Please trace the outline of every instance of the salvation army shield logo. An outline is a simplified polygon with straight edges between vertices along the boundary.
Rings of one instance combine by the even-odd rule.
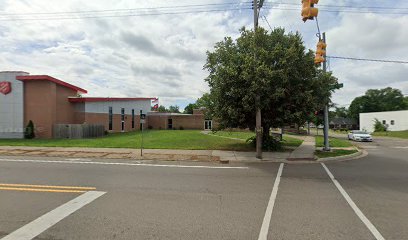
[[[9,82],[0,82],[0,93],[4,94],[5,95],[6,95],[11,92],[11,83]]]

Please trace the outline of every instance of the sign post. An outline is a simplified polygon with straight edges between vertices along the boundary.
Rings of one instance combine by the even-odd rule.
[[[143,114],[142,110],[140,110],[140,121],[142,134],[141,135],[141,156],[143,156],[143,136],[144,126],[146,115],[147,114]]]

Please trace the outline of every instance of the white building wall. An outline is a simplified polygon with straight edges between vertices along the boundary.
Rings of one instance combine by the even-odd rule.
[[[125,114],[129,115],[131,114],[131,110],[134,109],[135,111],[135,115],[140,115],[140,110],[142,110],[144,114],[148,113],[151,109],[151,100],[136,100],[134,101],[117,101],[95,102],[86,102],[85,105],[85,112],[90,113],[101,113],[108,114],[109,112],[109,107],[112,107],[113,113],[114,114],[121,114],[121,108],[125,108]]]
[[[380,112],[364,113],[360,113],[360,130],[367,130],[368,132],[372,132],[374,131],[374,127],[375,119],[378,119],[382,124],[384,120],[388,127],[389,132],[390,131],[399,131],[408,130],[408,110],[403,110],[405,111],[394,111]],[[391,121],[395,121],[393,125],[392,126]]]
[[[17,72],[0,72],[0,82],[6,81],[11,83],[11,92],[6,95],[0,93],[0,138],[24,138],[24,86],[22,81],[16,80],[16,76],[29,75],[25,72]]]

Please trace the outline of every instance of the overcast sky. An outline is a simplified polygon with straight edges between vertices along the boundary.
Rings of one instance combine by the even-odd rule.
[[[186,104],[194,101],[209,89],[204,80],[208,73],[202,69],[206,59],[206,51],[213,49],[214,44],[227,36],[237,37],[242,26],[252,27],[253,14],[248,1],[230,0],[221,1],[215,0],[147,0],[143,1],[117,0],[73,0],[69,1],[41,0],[0,0],[0,70],[22,70],[34,74],[47,74],[89,90],[88,96],[113,97],[160,97],[160,104],[168,106],[175,103],[183,109]],[[353,0],[321,0],[317,6],[321,6],[319,20],[321,30],[327,32],[328,55],[350,57],[398,60],[408,61],[408,2],[403,0],[396,1],[380,0],[361,1]],[[347,106],[354,97],[361,95],[370,88],[396,87],[408,95],[408,64],[377,63],[340,60],[329,61],[329,68],[344,84],[344,88],[335,94],[333,100],[341,106]],[[315,21],[302,22],[299,14],[300,0],[272,0],[267,2],[261,11],[272,27],[283,27],[288,31],[299,31],[303,36],[306,46],[314,50],[317,41]],[[364,9],[351,9],[337,6],[373,7]],[[269,29],[265,20],[259,19],[260,26]],[[119,10],[112,12],[103,10]],[[226,10],[232,8],[241,10]],[[23,21],[18,18],[29,19]]]

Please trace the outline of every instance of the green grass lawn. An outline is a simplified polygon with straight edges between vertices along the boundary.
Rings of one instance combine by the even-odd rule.
[[[246,140],[251,137],[255,136],[255,134],[254,132],[246,131],[216,131],[218,132],[210,133],[208,134],[212,134],[216,136],[220,136],[224,137],[235,138],[239,139]],[[301,145],[303,141],[296,138],[285,136],[283,138],[283,145],[286,146],[292,146],[296,147]]]
[[[358,152],[357,150],[351,150],[335,149],[330,152],[318,151],[315,152],[315,155],[320,158],[333,157],[348,155]]]
[[[344,140],[335,138],[329,138],[330,147],[350,147],[354,146],[347,140]],[[316,141],[316,147],[323,147],[324,145],[324,138],[321,136],[317,136],[315,137]]]
[[[395,131],[379,132],[373,132],[372,135],[375,136],[383,136],[392,137],[403,138],[408,139],[408,130],[404,130],[406,131]]]
[[[216,150],[227,150],[248,151],[253,149],[250,145],[243,141],[225,138],[217,138],[203,134],[198,130],[149,130],[144,132],[144,148],[149,149],[176,149],[199,150],[211,149]],[[104,148],[140,148],[141,144],[141,131],[126,133],[118,133],[110,134],[104,137],[88,139],[15,139],[0,139],[0,146],[27,146],[50,147],[81,147]]]

